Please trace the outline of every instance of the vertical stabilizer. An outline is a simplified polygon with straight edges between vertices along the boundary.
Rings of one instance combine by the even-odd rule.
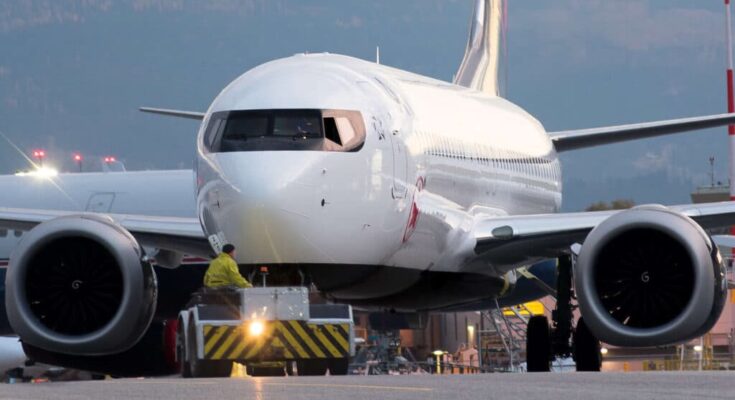
[[[454,80],[455,84],[478,90],[494,95],[500,95],[499,82],[499,77],[502,36],[504,32],[505,0],[477,0],[471,24],[469,37],[464,57]]]

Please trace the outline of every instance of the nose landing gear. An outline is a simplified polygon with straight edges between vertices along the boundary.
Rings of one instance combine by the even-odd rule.
[[[527,334],[527,372],[550,372],[551,361],[557,357],[562,358],[573,357],[577,371],[600,371],[601,363],[600,342],[594,337],[581,317],[577,321],[576,327],[572,327],[576,305],[571,304],[574,297],[572,285],[572,267],[571,256],[564,256],[559,258],[556,296],[556,306],[552,313],[552,324],[550,328],[547,316],[534,316],[529,320]]]

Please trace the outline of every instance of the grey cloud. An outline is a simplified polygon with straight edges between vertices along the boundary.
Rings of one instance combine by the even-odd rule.
[[[677,154],[686,154],[686,151],[674,144],[666,144],[661,147],[659,151],[648,151],[636,159],[632,162],[633,166],[639,175],[646,175],[656,173],[665,173],[669,179],[676,179],[685,181],[702,182],[707,175],[700,171],[696,171],[689,167],[683,165],[683,163],[677,162]]]
[[[673,167],[674,149],[674,145],[668,144],[661,148],[660,152],[647,152],[637,159],[633,161],[633,166],[639,171],[647,173],[657,171],[666,170]]]
[[[364,25],[364,21],[360,17],[356,16],[352,16],[352,17],[344,19],[338,19],[335,23],[337,27],[348,29],[353,29],[360,28]]]
[[[573,0],[568,2],[551,2],[531,8],[518,8],[514,14],[512,7],[510,17],[511,35],[515,29],[522,34],[529,34],[551,51],[558,52],[562,45],[575,61],[580,61],[591,55],[596,47],[603,45],[628,51],[643,52],[689,48],[701,49],[702,57],[710,56],[713,48],[721,48],[724,38],[724,18],[722,14],[693,5],[689,8],[656,5],[647,0],[625,0],[612,2],[599,0]]]

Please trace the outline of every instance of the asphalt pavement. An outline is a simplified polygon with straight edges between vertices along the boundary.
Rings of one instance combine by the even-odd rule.
[[[197,379],[160,378],[26,384],[0,384],[0,399],[102,399],[106,400],[125,399],[215,399],[294,400],[298,399],[333,400],[445,399],[450,400],[511,399],[523,400],[574,399],[594,400],[621,399],[631,400],[636,399],[735,399],[735,372],[686,372],[680,373],[654,372],[636,373],[557,373],[535,374],[497,374],[438,376],[424,375],[402,376],[371,376]]]

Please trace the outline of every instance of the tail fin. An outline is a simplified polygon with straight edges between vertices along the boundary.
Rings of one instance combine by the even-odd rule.
[[[463,60],[455,77],[453,83],[497,96],[501,95],[499,75],[502,39],[505,33],[506,13],[506,0],[477,0],[471,24],[469,37]]]

